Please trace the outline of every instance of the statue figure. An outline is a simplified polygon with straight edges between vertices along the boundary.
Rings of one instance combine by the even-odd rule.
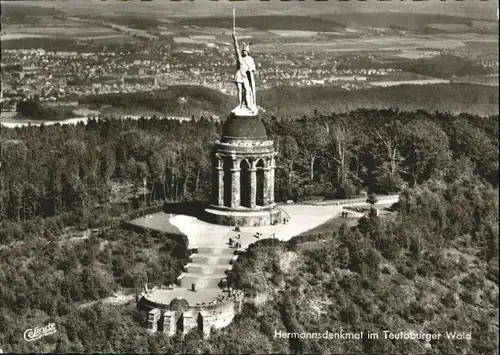
[[[255,73],[256,69],[254,61],[250,54],[250,48],[251,43],[247,43],[243,42],[243,49],[240,51],[235,31],[235,13],[233,7],[233,33],[232,37],[236,56],[237,70],[234,80],[237,87],[239,104],[237,108],[233,112],[242,110],[246,108],[248,110],[253,114],[257,113],[255,81]]]
[[[234,78],[238,91],[239,109],[243,109],[245,107],[254,113],[256,112],[255,87],[255,64],[253,59],[250,55],[249,42],[248,44],[243,42],[243,48],[240,52],[236,35],[233,34],[233,39],[237,62],[237,71]]]

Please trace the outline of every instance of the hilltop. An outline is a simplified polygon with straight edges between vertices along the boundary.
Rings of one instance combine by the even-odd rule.
[[[300,116],[304,114],[308,114],[315,109],[321,112],[346,112],[361,108],[394,108],[410,111],[421,109],[429,111],[448,111],[452,113],[464,112],[481,115],[498,114],[498,87],[494,87],[469,84],[437,84],[435,85],[405,85],[381,88],[375,88],[347,91],[334,87],[311,87],[299,88],[286,86],[273,88],[259,92],[260,105],[269,109],[278,116]]]
[[[301,87],[281,86],[258,91],[259,104],[267,113],[280,117],[298,117],[312,112],[316,109],[321,112],[346,112],[357,109],[384,108],[391,108],[408,111],[418,110],[437,111],[447,111],[453,113],[465,112],[482,116],[498,114],[498,87],[457,83],[458,84],[405,85],[390,87],[381,87],[348,91],[335,87]],[[232,96],[207,87],[192,85],[175,85],[164,89],[138,93],[94,95],[78,98],[80,105],[88,105],[91,109],[118,108],[124,113],[135,114],[139,111],[156,112],[173,116],[195,115],[209,117],[214,115],[224,117],[237,105],[236,99]]]
[[[495,74],[495,69],[485,67],[472,60],[455,55],[442,54],[435,57],[419,59],[407,59],[391,61],[368,60],[365,58],[358,58],[347,63],[344,63],[338,66],[338,69],[351,69],[392,68],[401,70],[430,77],[434,77],[452,79],[455,77],[478,76]]]
[[[191,85],[174,85],[167,88],[145,92],[94,95],[78,98],[80,105],[88,105],[92,108],[97,109],[101,109],[110,106],[134,113],[138,110],[154,111],[171,116],[193,115],[209,117],[215,115],[226,115],[233,109],[236,104],[236,99],[217,90],[201,86]]]

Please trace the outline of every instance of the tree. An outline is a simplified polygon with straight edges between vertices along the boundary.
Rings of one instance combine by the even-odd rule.
[[[498,132],[491,132],[489,135],[484,128],[482,129],[473,124],[470,119],[465,119],[465,117],[460,117],[452,122],[451,132],[449,132],[451,147],[456,156],[465,155],[471,159],[476,164],[476,173],[485,178],[493,184],[498,184],[498,172],[499,168],[498,157]]]
[[[400,148],[403,144],[403,140],[401,136],[401,130],[402,124],[397,117],[386,119],[382,129],[378,128],[374,129],[374,134],[377,141],[382,162],[381,166],[377,170],[377,179],[388,192],[396,192],[400,187],[400,175],[402,162],[406,159],[401,156]],[[386,112],[382,112],[383,115],[388,113]]]
[[[420,119],[416,120],[412,120],[403,126],[402,133],[406,142],[402,150],[407,157],[405,162],[414,185],[427,180],[439,171],[443,173],[451,158],[451,153],[449,149],[449,142],[448,137],[438,124],[432,121],[425,119]]]
[[[343,124],[335,124],[332,130],[332,132],[333,158],[337,165],[337,183],[342,186],[346,181],[349,175],[349,161],[351,152],[350,150],[352,146],[354,138],[352,131]]]
[[[306,154],[309,165],[309,180],[311,184],[314,180],[314,168],[316,160],[321,152],[324,148],[327,142],[327,140],[329,127],[321,122],[316,121],[309,119],[302,119],[299,123],[297,135],[296,137],[297,141]]]
[[[379,201],[378,200],[375,195],[376,194],[371,193],[368,197],[366,201],[369,205],[370,203],[370,211],[369,216],[371,219],[374,218],[378,217],[378,213],[379,213],[377,208],[375,208],[375,204]]]
[[[283,166],[286,176],[288,177],[287,182],[287,189],[288,195],[292,195],[292,184],[295,174],[294,169],[294,165],[299,155],[299,148],[297,143],[294,137],[289,135],[283,136],[278,136],[276,141],[277,147],[278,158],[279,162],[284,162],[278,166]]]
[[[366,202],[371,205],[372,209],[374,206],[378,201],[378,200],[375,195],[376,194],[371,193],[371,195],[370,193],[366,201]]]

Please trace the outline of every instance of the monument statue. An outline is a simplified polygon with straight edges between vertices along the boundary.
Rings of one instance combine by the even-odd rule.
[[[250,54],[250,47],[251,43],[242,42],[243,46],[241,52],[239,46],[235,31],[235,13],[233,7],[233,35],[232,35],[236,58],[237,70],[234,80],[237,87],[239,105],[231,112],[242,115],[249,114],[253,115],[257,114],[255,81],[255,73],[256,69],[254,61]]]

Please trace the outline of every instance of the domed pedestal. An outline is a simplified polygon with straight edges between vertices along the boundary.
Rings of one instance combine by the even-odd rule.
[[[233,112],[223,126],[221,139],[214,146],[212,153],[212,199],[210,207],[206,209],[206,220],[212,223],[236,226],[261,226],[281,221],[281,214],[279,209],[275,207],[274,198],[274,186],[275,154],[273,142],[268,139],[265,126],[257,115],[238,115]]]

